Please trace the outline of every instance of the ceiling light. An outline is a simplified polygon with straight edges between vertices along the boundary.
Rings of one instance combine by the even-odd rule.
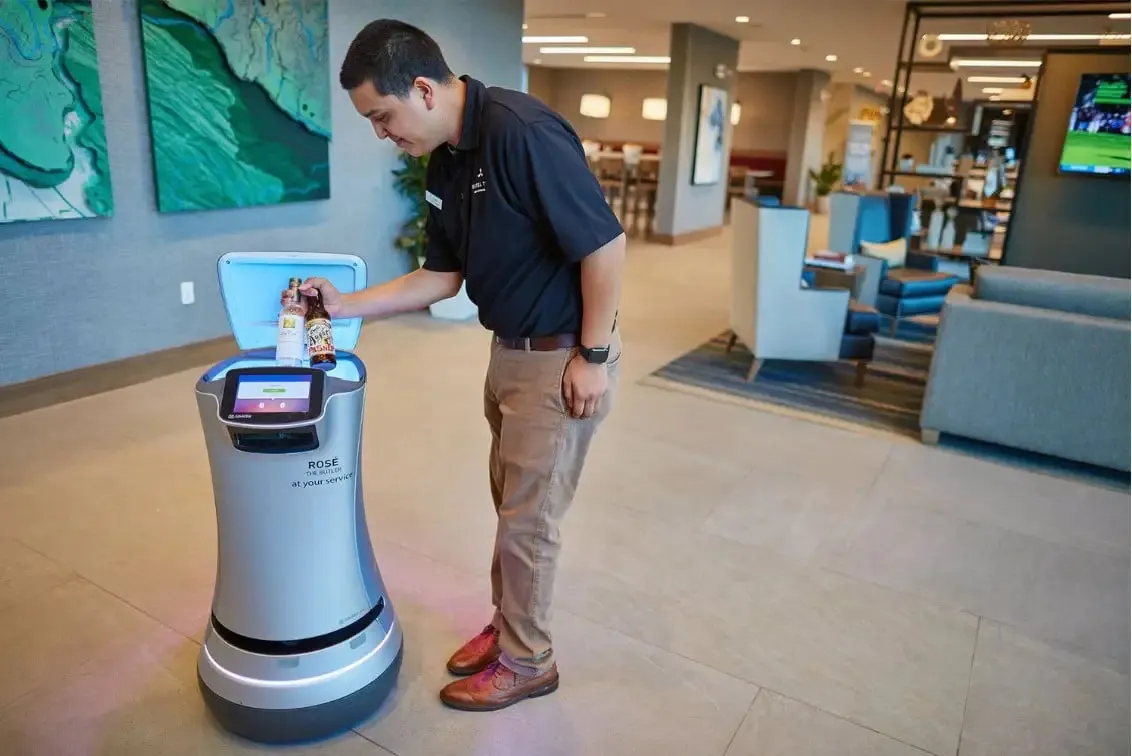
[[[602,12],[587,12],[585,15],[586,18],[605,18],[607,13]]]
[[[988,99],[991,101],[996,101],[994,102],[1000,101],[1001,97],[998,95],[991,95]]]
[[[864,73],[864,69],[861,67],[855,67],[852,72],[859,75]]]
[[[744,24],[748,23],[751,19],[747,16],[736,16],[735,19],[736,23]]]
[[[1026,82],[1026,77],[1000,76],[972,76],[967,79],[968,82],[973,83],[1005,84],[1022,84]]]
[[[825,60],[829,62],[835,62],[838,60],[837,56],[833,54],[830,54],[825,56]]]
[[[1002,94],[1005,89],[998,87],[990,87],[988,88],[983,88],[982,91],[985,94]]]
[[[580,114],[586,117],[601,119],[608,118],[611,111],[611,101],[609,97],[601,94],[583,94],[581,98],[579,110]]]
[[[890,87],[892,86],[892,82],[886,79],[881,81],[881,86],[886,87]]]
[[[1033,68],[1038,68],[1042,65],[1040,60],[1019,60],[997,59],[959,59],[951,61],[950,66],[953,68],[964,67],[968,68],[977,67]]]
[[[862,76],[866,78],[870,78],[871,76],[871,72],[867,71],[862,72]]]
[[[1128,19],[1132,18],[1132,13],[1111,13],[1107,16],[1111,19]]]
[[[522,30],[524,30],[524,31],[528,29],[528,24],[524,23],[522,25]]]
[[[1102,39],[1121,38],[1127,38],[1131,35],[1123,34],[1056,34],[1031,34],[1026,37],[1026,41],[1097,41]],[[945,42],[968,41],[986,41],[990,39],[990,35],[986,34],[954,33],[943,33],[935,36],[940,40]]]
[[[646,120],[655,121],[662,121],[666,120],[667,114],[667,103],[665,98],[645,98],[642,103],[642,118]]]
[[[635,53],[636,49],[632,47],[542,47],[538,50],[542,54],[576,54],[631,55]]]
[[[666,64],[670,63],[670,57],[666,56],[595,55],[588,55],[584,57],[584,62],[593,63],[627,63],[650,64]]]
[[[551,44],[584,44],[588,42],[588,37],[584,36],[523,36],[522,41],[528,44],[534,43]]]
[[[799,38],[795,38],[790,41],[790,45],[796,46],[800,46],[802,42]]]

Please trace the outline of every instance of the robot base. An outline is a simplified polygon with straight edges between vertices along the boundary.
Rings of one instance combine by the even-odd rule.
[[[395,657],[378,677],[363,687],[343,697],[317,705],[292,709],[265,709],[238,704],[219,695],[210,688],[198,670],[198,685],[206,706],[220,727],[238,736],[260,743],[274,745],[296,744],[320,740],[344,733],[374,714],[392,691],[398,677],[404,654],[403,641],[398,637],[398,649]]]

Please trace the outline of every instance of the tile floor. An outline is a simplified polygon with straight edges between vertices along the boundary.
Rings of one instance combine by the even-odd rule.
[[[563,682],[559,693],[491,715],[446,711],[436,699],[448,653],[488,619],[486,571],[493,528],[485,471],[486,431],[479,411],[488,337],[476,326],[409,317],[367,327],[360,352],[372,370],[365,435],[367,511],[381,566],[407,637],[407,654],[396,694],[373,719],[342,738],[287,753],[360,755],[677,756],[984,756],[1108,756],[1129,750],[1129,494],[1046,477],[893,438],[850,431],[637,383],[647,373],[726,327],[727,237],[680,249],[633,244],[622,319],[627,345],[619,404],[595,446],[575,507],[566,521],[555,625]],[[216,541],[209,480],[192,390],[196,370],[0,422],[0,713],[0,750],[7,756],[238,754],[267,751],[218,732],[207,717],[195,687],[194,664],[212,588]]]

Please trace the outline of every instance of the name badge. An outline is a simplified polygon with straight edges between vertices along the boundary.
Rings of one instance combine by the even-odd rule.
[[[437,210],[442,210],[442,200],[437,196],[430,191],[426,191],[425,198],[428,203],[434,206]]]

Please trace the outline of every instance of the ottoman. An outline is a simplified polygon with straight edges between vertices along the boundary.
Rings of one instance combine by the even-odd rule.
[[[907,316],[939,313],[949,292],[953,286],[961,282],[959,277],[951,274],[908,268],[889,269],[880,284],[876,300],[876,307],[879,312],[894,319],[894,328],[896,319]]]

